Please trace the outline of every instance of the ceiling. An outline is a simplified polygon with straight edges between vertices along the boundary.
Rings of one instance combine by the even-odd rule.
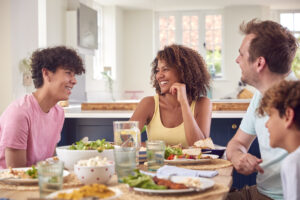
[[[220,9],[228,6],[255,5],[263,5],[268,6],[272,9],[300,9],[300,0],[250,0],[252,1],[246,0],[94,0],[102,5],[114,5],[119,6],[125,9],[147,9],[159,11],[168,10],[178,10],[213,9]]]

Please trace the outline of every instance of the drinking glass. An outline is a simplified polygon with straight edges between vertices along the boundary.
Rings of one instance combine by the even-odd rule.
[[[62,188],[63,180],[63,162],[58,160],[58,161],[50,160],[52,161],[41,161],[37,163],[38,173],[40,196],[42,198],[46,197],[47,195],[51,193],[59,190]]]
[[[119,183],[120,182],[122,182],[122,179],[127,176],[132,175],[133,175],[134,171],[137,167],[137,163],[136,148],[134,147],[127,147],[115,146],[114,150],[115,166],[115,170],[117,174]]]
[[[146,141],[147,154],[148,170],[151,171],[155,171],[164,165],[164,160],[165,146],[165,142],[160,140],[150,140]]]
[[[121,146],[124,147],[136,147],[138,150],[141,144],[141,136],[139,128],[139,122],[137,121],[115,121],[113,122],[114,136],[114,141],[115,145]]]

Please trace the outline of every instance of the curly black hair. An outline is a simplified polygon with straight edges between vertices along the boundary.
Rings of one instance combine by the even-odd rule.
[[[52,72],[56,72],[57,68],[61,67],[72,71],[76,74],[79,75],[85,72],[85,70],[83,66],[83,62],[81,58],[75,50],[64,46],[59,46],[55,47],[47,48],[43,49],[39,49],[34,52],[33,53],[31,57],[31,67],[32,77],[34,84],[35,88],[41,88],[44,82],[42,73],[42,69],[45,68]]]
[[[207,91],[210,87],[210,76],[205,62],[201,55],[196,51],[188,47],[182,45],[172,44],[172,45],[163,47],[165,48],[158,52],[156,57],[152,63],[151,82],[157,93],[161,93],[158,81],[156,79],[156,69],[158,66],[158,60],[162,60],[166,62],[167,66],[176,69],[182,84],[183,82],[186,86],[186,90],[187,96],[193,100],[198,100],[202,96],[207,96]]]

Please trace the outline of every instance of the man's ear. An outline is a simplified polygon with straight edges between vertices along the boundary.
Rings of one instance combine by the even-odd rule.
[[[258,57],[256,61],[257,63],[256,62],[257,66],[257,72],[261,72],[266,66],[266,61],[264,57],[260,56],[261,57]]]
[[[285,112],[285,117],[284,115],[285,122],[285,126],[286,128],[290,128],[293,124],[294,119],[295,115],[295,113],[293,109],[289,107],[288,107]]]

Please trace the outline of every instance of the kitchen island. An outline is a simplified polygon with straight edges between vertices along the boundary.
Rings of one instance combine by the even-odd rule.
[[[113,141],[113,121],[126,121],[131,117],[138,103],[139,102],[103,102],[101,103],[90,103],[74,104],[64,108],[65,112],[65,122],[61,141],[59,145],[68,145],[74,143],[87,135],[92,140],[104,138],[109,141]],[[212,103],[213,110],[212,115],[211,136],[216,144],[225,146],[236,131],[239,126],[241,118],[243,117],[249,104],[249,100],[238,100],[234,101],[224,100],[213,100]],[[142,135],[142,141],[146,140],[147,136],[144,132]]]
[[[139,102],[104,102],[102,103],[86,103],[71,105],[64,108],[65,112],[65,122],[61,141],[59,145],[68,145],[74,143],[87,135],[92,140],[104,138],[109,141],[113,141],[113,121],[126,121],[131,117],[138,103]],[[226,100],[220,101],[212,101],[213,112],[212,113],[211,136],[216,138],[214,142],[220,145],[227,145],[224,142],[228,141],[236,131],[239,125],[241,119],[244,115],[249,104],[249,100],[230,101]],[[147,137],[144,132],[142,135],[142,140],[145,141]],[[216,135],[222,135],[222,137],[227,136],[226,140],[221,139]]]
[[[69,145],[81,139],[86,136],[91,140],[101,139],[105,139],[108,141],[113,141],[113,121],[126,121],[131,117],[138,102],[130,103],[88,103],[73,105],[64,108],[65,112],[65,121],[60,143],[58,145]],[[215,144],[226,146],[229,140],[233,137],[237,130],[249,104],[249,100],[242,100],[236,101],[223,100],[219,101],[212,101],[213,105],[212,119],[210,135]],[[239,188],[243,187],[245,184],[252,185],[256,183],[256,173],[249,176],[245,176],[238,174],[234,171],[233,180],[233,186]],[[249,152],[259,157],[260,155],[257,140],[256,138],[249,151]],[[144,142],[147,138],[145,131],[142,135],[142,139]]]

